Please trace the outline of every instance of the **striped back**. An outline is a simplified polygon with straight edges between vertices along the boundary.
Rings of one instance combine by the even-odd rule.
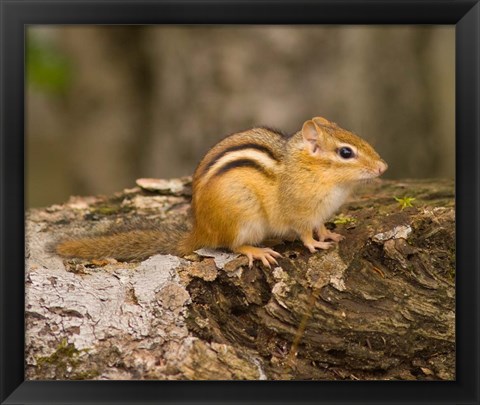
[[[264,128],[256,128],[251,130],[231,135],[222,140],[210,150],[202,160],[196,170],[194,176],[194,184],[198,183],[207,184],[211,179],[241,168],[247,168],[255,171],[268,178],[275,179],[275,172],[281,161],[284,153],[285,138],[280,134]]]

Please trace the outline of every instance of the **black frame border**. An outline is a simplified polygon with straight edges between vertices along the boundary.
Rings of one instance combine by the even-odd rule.
[[[0,290],[1,307],[0,328],[0,404],[83,404],[87,403],[118,404],[143,403],[181,404],[248,403],[297,404],[479,404],[479,290],[479,234],[480,158],[479,154],[480,106],[480,0],[223,0],[140,0],[70,0],[0,0],[1,35],[0,184]],[[457,225],[457,378],[455,382],[382,382],[378,381],[350,382],[331,381],[325,382],[239,382],[93,381],[24,381],[24,280],[22,276],[24,267],[24,27],[31,24],[436,24],[451,24],[456,26],[456,177]]]

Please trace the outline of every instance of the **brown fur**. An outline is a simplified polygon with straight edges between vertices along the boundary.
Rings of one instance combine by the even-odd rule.
[[[185,230],[178,227],[163,227],[152,229],[133,229],[99,236],[67,241],[58,244],[55,251],[63,257],[80,257],[88,259],[112,257],[121,260],[140,260],[158,253],[184,255],[201,247],[226,247],[267,263],[275,262],[271,252],[253,249],[251,245],[259,244],[267,237],[283,237],[293,233],[300,237],[309,249],[322,246],[313,246],[312,230],[321,229],[324,223],[344,201],[353,185],[378,175],[386,166],[374,149],[366,142],[354,134],[323,118],[317,117],[306,122],[301,131],[287,138],[267,128],[256,128],[228,136],[212,147],[199,164],[193,176],[192,217],[192,230]],[[355,159],[343,160],[338,156],[338,148],[347,145],[352,146],[357,151]]]
[[[195,247],[190,245],[190,241],[186,230],[179,226],[168,225],[150,229],[129,230],[109,233],[102,235],[77,239],[65,240],[59,243],[54,247],[54,251],[60,256],[68,258],[97,259],[112,258],[122,261],[136,261],[145,259],[156,254],[172,254],[181,256],[189,253]]]

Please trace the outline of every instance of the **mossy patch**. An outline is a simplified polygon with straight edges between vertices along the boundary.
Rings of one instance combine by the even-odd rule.
[[[37,358],[38,375],[46,379],[58,379],[83,380],[92,379],[100,375],[99,369],[84,370],[81,366],[83,362],[82,357],[87,353],[87,349],[78,350],[73,343],[67,343],[67,339],[62,339],[56,350],[49,356],[41,357]]]
[[[109,216],[125,214],[132,211],[132,207],[124,205],[118,204],[107,204],[103,203],[103,204],[96,205],[90,208],[90,211],[85,215],[85,219],[90,220],[94,220],[98,219],[102,217]]]
[[[336,225],[343,224],[354,224],[358,221],[355,218],[349,215],[339,214],[334,218],[332,222]]]

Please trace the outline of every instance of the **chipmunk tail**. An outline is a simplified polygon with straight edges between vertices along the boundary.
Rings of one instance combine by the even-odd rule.
[[[151,229],[137,229],[112,231],[96,236],[74,239],[68,239],[61,241],[53,246],[53,252],[64,258],[97,259],[113,258],[120,261],[140,261],[156,254],[169,254],[182,256],[191,252],[189,240],[189,232],[186,226],[178,225],[163,225],[161,224]]]

